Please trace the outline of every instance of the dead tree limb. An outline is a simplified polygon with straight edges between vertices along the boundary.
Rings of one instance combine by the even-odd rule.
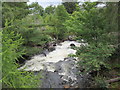
[[[106,80],[107,83],[111,83],[120,81],[120,77],[116,77],[118,78],[109,79],[111,80]]]

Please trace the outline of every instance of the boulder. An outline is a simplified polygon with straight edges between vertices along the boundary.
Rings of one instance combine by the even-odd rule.
[[[42,73],[44,77],[42,80],[42,84],[41,88],[63,88],[62,82],[63,82],[61,78],[60,79],[60,75],[56,74],[58,73],[47,71],[46,71],[42,72]]]
[[[83,75],[78,75],[77,79],[78,81],[78,87],[81,88],[91,88],[93,84],[93,82],[92,78],[90,74],[85,74]]]
[[[75,44],[71,43],[70,46],[73,47],[74,46],[75,48]]]
[[[51,46],[48,48],[49,52],[50,52],[56,49],[55,48],[54,46]]]

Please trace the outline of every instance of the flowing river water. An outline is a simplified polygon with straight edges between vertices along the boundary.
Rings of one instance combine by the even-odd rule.
[[[78,73],[77,66],[77,58],[72,57],[68,57],[69,54],[75,54],[77,50],[71,49],[71,44],[73,44],[78,47],[80,47],[81,44],[85,44],[83,43],[79,43],[75,41],[65,41],[55,46],[55,50],[52,50],[54,51],[48,53],[47,55],[43,55],[43,54],[33,56],[31,60],[27,61],[26,62],[24,66],[20,67],[20,69],[23,69],[27,71],[36,71],[34,72],[45,71],[41,74],[45,77],[42,80],[43,82],[41,87],[44,88],[64,88],[66,84],[67,85],[72,86],[76,87],[74,86],[78,83],[77,76],[77,71]]]

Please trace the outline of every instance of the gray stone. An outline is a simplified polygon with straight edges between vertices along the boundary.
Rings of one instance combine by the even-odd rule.
[[[79,75],[77,79],[78,79],[78,84],[79,88],[90,88],[91,87],[93,82],[92,78],[89,74],[85,74],[83,75]]]
[[[63,82],[59,75],[57,73],[53,72],[44,71],[43,74],[44,78],[42,80],[42,84],[41,88],[63,88],[62,83]]]

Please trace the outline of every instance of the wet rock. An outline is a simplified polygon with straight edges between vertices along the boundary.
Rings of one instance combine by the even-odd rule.
[[[62,44],[60,43],[57,44],[60,46],[62,46]]]
[[[43,47],[46,49],[48,49],[49,52],[53,52],[51,51],[55,50],[55,46],[57,45],[56,42],[51,42],[49,43],[45,43],[47,44]]]
[[[41,53],[43,54],[41,55],[46,57],[48,55],[45,53]]]
[[[50,53],[51,52],[55,50],[55,47],[54,46],[50,46],[48,49]]]
[[[41,88],[63,88],[62,83],[63,82],[59,75],[57,73],[45,71],[43,73],[44,78],[42,80],[42,84]]]
[[[67,83],[67,81],[63,80],[62,85],[68,84]]]
[[[77,60],[73,57],[68,57],[63,59],[66,61],[69,60]]]
[[[78,86],[78,82],[77,81],[73,81],[73,83],[72,81],[70,85],[73,87],[74,87]]]
[[[53,46],[56,46],[56,43],[54,43]]]
[[[71,43],[70,46],[74,46],[75,48],[75,44]]]
[[[56,63],[55,66],[56,64],[56,69],[58,74],[62,76],[60,78],[66,83],[64,84],[69,84],[73,86],[75,84],[76,80],[76,74],[78,70],[77,69],[75,65],[75,61],[73,60],[66,59],[68,60],[64,61],[61,61]]]
[[[63,85],[67,85],[66,84],[70,86],[75,86],[77,81],[76,78],[77,69],[75,65],[75,61],[73,60],[66,59],[68,60],[64,61],[60,61],[56,63],[50,62],[45,64],[46,69],[43,69],[47,72],[43,72],[47,74],[42,75],[44,76],[44,79],[42,80],[43,82],[43,86],[41,87],[46,88],[44,87],[49,88],[54,88],[58,87],[56,88],[61,87],[63,87]],[[52,68],[52,67],[54,67],[54,71]],[[50,70],[51,67],[51,70],[52,71],[47,71]],[[46,81],[47,83],[47,84],[45,83]]]
[[[40,54],[42,58],[44,55],[46,58],[47,54],[49,54],[49,53],[48,49],[46,49]]]
[[[78,79],[77,77],[78,81],[78,86],[81,88],[90,88],[91,87],[93,82],[92,78],[90,74],[86,74],[82,75],[78,75]]]
[[[34,75],[37,75],[41,72],[39,71],[33,71],[34,73]]]
[[[61,78],[64,80],[68,82],[68,77],[69,76],[65,75]]]

